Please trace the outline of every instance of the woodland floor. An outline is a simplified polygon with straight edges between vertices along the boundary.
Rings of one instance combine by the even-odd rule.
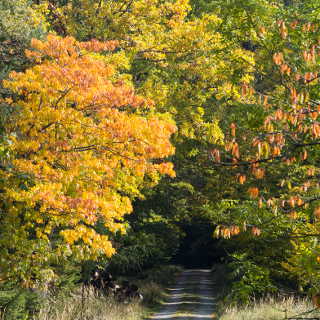
[[[196,269],[182,271],[175,284],[167,289],[168,295],[167,301],[163,302],[161,310],[147,319],[154,320],[168,319],[171,320],[197,320],[216,319],[215,309],[216,301],[214,295],[214,289],[215,285],[211,270],[207,269]]]

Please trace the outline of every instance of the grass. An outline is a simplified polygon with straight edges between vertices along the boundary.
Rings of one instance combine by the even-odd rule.
[[[144,296],[144,300],[143,305],[137,302],[127,303],[129,304],[120,303],[112,298],[100,297],[96,297],[91,291],[83,302],[80,290],[75,291],[71,296],[63,298],[48,297],[41,309],[39,314],[33,320],[140,320],[145,319],[147,315],[158,310],[160,306],[159,302],[164,298],[165,293],[164,288],[165,282],[170,282],[175,278],[174,274],[182,270],[168,266],[162,270],[157,274],[156,270],[151,270],[149,274],[142,280],[138,280],[138,284]],[[244,306],[236,306],[225,308],[221,303],[218,311],[220,320],[280,320],[289,319],[293,317],[305,319],[309,319],[320,317],[320,309],[310,313],[305,312],[315,309],[309,299],[295,298],[292,296],[277,299],[272,297],[259,301],[253,301],[250,305]],[[228,288],[222,280],[224,271],[220,266],[216,266],[213,273],[214,281],[220,293],[216,297],[218,301],[223,295],[222,293]],[[0,312],[0,320],[5,320],[4,315]]]
[[[129,303],[121,303],[111,297],[98,297],[94,295],[93,291],[88,292],[85,299],[82,299],[81,288],[76,289],[73,293],[68,296],[48,296],[43,300],[40,311],[32,320],[141,320],[144,319],[156,309],[163,298],[165,293],[164,287],[170,282],[175,279],[176,274],[180,272],[181,268],[174,266],[159,266],[142,273],[140,279],[137,278],[127,279],[131,282],[137,284],[144,297],[143,304],[137,301],[133,301]],[[6,320],[4,313],[0,310],[0,320]],[[24,319],[31,320],[29,317]],[[12,316],[8,317],[12,320]]]
[[[227,272],[224,265],[214,265],[213,272],[214,282],[219,291],[215,295],[218,301],[219,301],[217,306],[219,315],[220,315],[219,320],[280,320],[289,319],[294,317],[303,319],[314,318],[320,317],[320,310],[315,310],[309,298],[299,298],[289,294],[289,293],[282,297],[270,297],[260,300],[253,301],[249,304],[244,306],[242,305],[226,307],[225,297],[230,290],[230,284],[227,280]],[[305,313],[311,310],[315,312]]]
[[[153,308],[157,308],[159,303],[165,298],[166,294],[165,287],[175,281],[177,275],[182,271],[182,267],[171,265],[164,265],[148,270],[144,276],[144,279],[137,283],[143,295],[144,299],[144,305]]]
[[[135,302],[128,304],[120,303],[111,298],[101,297],[96,297],[91,291],[83,301],[80,293],[65,299],[49,299],[41,309],[39,314],[35,320],[124,320],[122,319],[131,320],[138,320],[142,319],[144,315],[144,311],[142,307],[139,303]]]
[[[159,284],[154,282],[144,284],[141,288],[141,292],[144,298],[143,303],[147,306],[152,306],[155,304],[159,303],[163,297],[164,293],[164,289],[162,285]]]
[[[164,286],[175,278],[175,274],[179,272],[181,268],[174,266],[161,266],[151,270],[146,274],[144,279],[135,281],[144,297],[143,304],[136,302],[131,302],[127,304],[117,302],[113,299],[103,297],[97,298],[91,291],[83,303],[80,293],[72,295],[68,300],[56,299],[48,300],[41,310],[36,320],[140,320],[145,318],[147,314],[153,311],[153,307],[163,298],[164,290]]]
[[[271,298],[271,297],[264,300],[258,301],[253,301],[250,305],[238,307],[230,307],[225,310],[219,319],[222,320],[276,320],[289,319],[294,317],[299,318],[306,319],[311,318],[320,317],[320,310],[315,310],[313,306],[309,299],[305,299],[290,297],[279,299]],[[314,309],[314,311],[310,313],[307,312]]]

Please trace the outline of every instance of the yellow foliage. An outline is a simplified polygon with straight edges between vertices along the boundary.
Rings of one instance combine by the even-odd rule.
[[[246,50],[230,45],[217,30],[223,22],[215,14],[205,14],[199,18],[189,18],[191,7],[188,0],[172,0],[168,1],[156,0],[128,0],[110,1],[80,0],[55,9],[64,17],[64,23],[68,33],[79,39],[86,39],[96,38],[102,40],[119,40],[119,45],[130,59],[136,61],[148,61],[152,63],[152,70],[159,68],[166,71],[161,74],[150,72],[140,85],[139,91],[145,96],[155,99],[156,104],[172,114],[178,113],[178,117],[188,112],[188,108],[202,106],[211,97],[241,100],[241,83],[249,83],[253,80],[254,62],[253,54]],[[202,125],[203,119],[197,122],[198,129],[194,129],[195,121],[178,118],[177,123],[183,122],[185,127],[180,130],[181,134],[191,137],[201,135],[206,130],[207,124]],[[197,113],[194,109],[192,114]]]
[[[18,103],[19,112],[14,120],[7,126],[7,134],[11,142],[10,148],[15,157],[12,163],[14,169],[9,172],[0,172],[7,181],[4,187],[5,191],[1,196],[4,203],[11,203],[3,223],[9,224],[14,220],[13,236],[27,241],[29,230],[36,229],[35,236],[47,243],[58,227],[63,241],[57,246],[56,253],[68,252],[62,248],[67,244],[71,250],[81,258],[96,257],[102,253],[110,257],[114,251],[108,237],[100,234],[93,228],[99,220],[111,232],[124,232],[123,216],[132,211],[131,199],[140,195],[139,189],[146,185],[145,177],[149,175],[150,185],[155,184],[163,173],[174,176],[173,165],[164,161],[155,163],[153,159],[162,159],[173,154],[174,149],[169,140],[176,128],[169,116],[159,114],[151,99],[137,95],[129,79],[121,75],[118,69],[128,65],[122,53],[110,54],[105,57],[99,56],[99,51],[114,50],[117,45],[117,41],[101,42],[97,41],[79,42],[72,37],[62,38],[49,34],[47,41],[32,40],[32,50],[27,51],[27,56],[36,61],[36,65],[22,73],[11,73],[10,79],[4,82],[4,86],[20,96]],[[28,187],[21,189],[16,178],[18,173],[31,178],[31,182]],[[23,219],[17,219],[22,213]]]

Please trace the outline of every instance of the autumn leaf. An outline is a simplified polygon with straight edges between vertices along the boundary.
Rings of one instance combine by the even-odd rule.
[[[248,192],[251,198],[257,198],[259,194],[259,189],[256,187],[250,187],[248,190]]]
[[[6,128],[7,134],[12,136],[10,147],[15,156],[12,162],[12,173],[5,173],[7,181],[5,201],[19,204],[30,213],[26,223],[31,230],[36,222],[46,221],[46,224],[38,225],[36,234],[38,238],[49,240],[56,229],[61,231],[53,237],[60,237],[61,245],[57,245],[57,253],[66,244],[79,255],[79,259],[94,258],[102,254],[110,257],[115,251],[108,236],[97,232],[94,227],[99,220],[109,232],[125,232],[123,217],[132,211],[131,200],[140,196],[140,189],[147,185],[152,186],[158,182],[161,175],[175,175],[172,164],[164,159],[175,152],[169,138],[177,129],[169,116],[157,113],[152,100],[136,94],[132,84],[118,70],[117,54],[112,64],[106,62],[103,56],[98,53],[102,51],[113,51],[117,45],[117,41],[100,42],[96,40],[81,43],[71,37],[61,38],[50,34],[45,41],[33,39],[32,50],[27,50],[27,56],[35,61],[35,65],[24,72],[11,72],[9,80],[4,81],[4,86],[21,97],[16,101],[20,110],[15,119]],[[34,178],[33,182],[21,192],[14,182],[15,171]],[[16,214],[17,206],[12,206],[5,217],[10,221]],[[22,232],[26,227],[22,224],[15,231],[22,236],[29,237]],[[17,131],[20,138],[14,138]]]

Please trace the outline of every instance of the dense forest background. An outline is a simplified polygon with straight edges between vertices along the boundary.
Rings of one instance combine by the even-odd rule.
[[[136,276],[150,269],[171,263],[191,268],[210,267],[216,263],[224,263],[233,280],[228,300],[246,304],[251,298],[279,292],[285,288],[317,299],[320,291],[320,185],[320,122],[319,62],[320,58],[319,0],[64,0],[0,0],[0,239],[0,304],[7,307],[18,296],[25,308],[34,297],[34,292],[71,290],[96,267],[107,268],[112,274]]]

